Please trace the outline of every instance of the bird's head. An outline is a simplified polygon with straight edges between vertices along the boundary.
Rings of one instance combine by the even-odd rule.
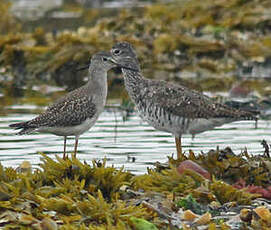
[[[83,70],[88,68],[91,73],[93,70],[97,71],[101,70],[104,71],[108,71],[113,68],[116,67],[118,67],[135,71],[137,71],[137,68],[129,65],[129,63],[126,64],[126,61],[121,61],[120,61],[113,57],[113,55],[109,52],[104,51],[100,51],[92,56],[91,60],[89,65],[81,68],[76,70],[79,70],[77,71]],[[126,65],[122,65],[122,62],[125,64]]]
[[[135,71],[140,71],[140,67],[135,51],[130,43],[126,42],[118,42],[112,47],[111,52],[110,50],[112,56],[122,68],[127,68],[132,69]]]

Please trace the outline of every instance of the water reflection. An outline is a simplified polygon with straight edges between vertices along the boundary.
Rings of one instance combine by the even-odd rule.
[[[155,130],[135,115],[132,115],[127,121],[123,122],[123,112],[111,112],[105,111],[101,116],[95,126],[80,137],[78,151],[78,159],[90,162],[94,159],[103,159],[105,156],[108,160],[108,164],[113,164],[117,167],[124,165],[126,169],[136,173],[145,173],[147,168],[157,161],[166,161],[166,156],[170,155],[175,152],[175,147],[174,138],[169,134]],[[43,152],[53,157],[56,155],[62,156],[63,150],[63,138],[49,134],[44,134],[36,133],[29,135],[18,136],[14,135],[15,131],[9,128],[8,125],[15,122],[26,121],[37,115],[30,112],[38,108],[31,106],[14,106],[9,108],[11,113],[7,116],[0,117],[0,161],[5,166],[12,166],[16,167],[24,160],[29,160],[36,168],[40,162],[40,155],[36,152]],[[232,148],[234,152],[239,153],[246,147],[249,153],[258,154],[263,154],[263,149],[260,143],[265,138],[269,143],[271,138],[269,121],[260,120],[258,123],[258,129],[254,129],[254,122],[250,121],[234,122],[198,135],[192,140],[190,135],[185,135],[182,140],[183,142],[183,150],[187,151],[191,149],[196,152],[206,152],[211,149],[215,149],[217,145],[221,148],[228,146]],[[69,137],[67,143],[67,149],[69,152],[73,151],[74,139]],[[127,157],[135,157],[135,163]],[[22,114],[20,110],[25,111]]]

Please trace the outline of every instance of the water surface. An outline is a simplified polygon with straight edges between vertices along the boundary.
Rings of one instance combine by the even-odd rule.
[[[147,168],[152,166],[156,161],[165,162],[168,156],[174,153],[176,157],[174,138],[168,133],[158,131],[151,127],[140,119],[136,114],[132,114],[127,121],[123,121],[123,112],[119,111],[113,112],[111,108],[111,111],[105,111],[100,117],[97,124],[79,138],[78,157],[81,160],[85,160],[89,163],[94,159],[102,159],[106,156],[108,164],[120,167],[124,165],[125,169],[138,174],[145,173]],[[7,127],[10,123],[26,121],[36,116],[32,111],[38,107],[25,105],[23,106],[10,106],[8,116],[0,116],[0,161],[5,166],[17,167],[24,160],[29,160],[37,168],[41,157],[37,152],[43,152],[54,158],[57,155],[62,156],[63,152],[63,137],[56,136],[51,134],[37,133],[22,136],[14,135],[17,132]],[[230,146],[235,153],[239,153],[246,148],[250,154],[263,154],[263,149],[260,143],[264,138],[270,144],[271,136],[270,130],[271,126],[270,121],[259,120],[257,130],[254,121],[243,121],[231,123],[198,135],[193,140],[189,134],[182,137],[183,149],[187,153],[191,148],[196,154],[201,151],[206,152],[217,147],[222,148]],[[74,137],[69,137],[67,143],[67,151],[72,152],[74,144]],[[134,163],[128,156],[136,158]]]

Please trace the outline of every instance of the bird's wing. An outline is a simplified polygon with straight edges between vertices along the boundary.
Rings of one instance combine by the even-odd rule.
[[[60,100],[56,103],[52,105],[43,113],[39,115],[39,116],[28,122],[28,127],[37,128],[43,126],[53,127],[54,126],[60,127],[67,126],[73,126],[81,124],[85,120],[94,116],[96,112],[96,107],[91,98],[87,96],[83,97],[74,97],[77,95],[73,95],[75,96],[70,98],[72,100]]]
[[[150,80],[146,82],[147,86],[148,87],[144,87],[143,99],[151,101],[154,104],[164,109],[168,112],[172,114],[177,116],[188,117],[193,119],[198,118],[210,118],[231,117],[229,118],[247,117],[253,119],[253,115],[248,112],[240,111],[214,101],[210,98],[203,94],[189,89],[183,86],[178,86],[162,81],[156,81]]]

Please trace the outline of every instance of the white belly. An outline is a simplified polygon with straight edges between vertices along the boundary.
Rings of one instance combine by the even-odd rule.
[[[85,120],[82,124],[74,126],[60,127],[41,127],[36,130],[37,131],[39,132],[50,133],[60,136],[79,136],[90,129],[95,123],[98,117],[99,116],[95,116],[93,117]]]
[[[196,119],[193,121],[192,121],[190,126],[188,132],[189,133],[193,135],[209,130],[213,129],[213,128],[221,126],[227,123],[229,123],[234,121],[237,119],[227,118],[213,118],[211,119]]]
[[[163,131],[171,133],[176,136],[181,136],[184,134],[190,134],[194,135],[214,128],[222,125],[226,123],[229,123],[235,121],[235,119],[229,118],[219,118],[203,119],[205,118],[193,119],[185,118],[177,116],[172,115],[171,118],[171,122],[170,122],[166,119],[160,119],[160,120],[153,117],[147,116],[141,112],[140,117],[152,126],[157,129],[161,131]]]
[[[139,114],[142,119],[146,121],[152,126],[157,129],[162,131],[169,132],[176,136],[182,136],[182,134],[190,134],[194,135],[214,128],[223,125],[223,124],[235,121],[237,119],[229,118],[209,118],[211,119],[199,118],[194,119],[187,117],[183,117],[172,114],[168,111],[166,111],[162,108],[154,105],[147,101],[146,103],[138,104],[137,107]]]

